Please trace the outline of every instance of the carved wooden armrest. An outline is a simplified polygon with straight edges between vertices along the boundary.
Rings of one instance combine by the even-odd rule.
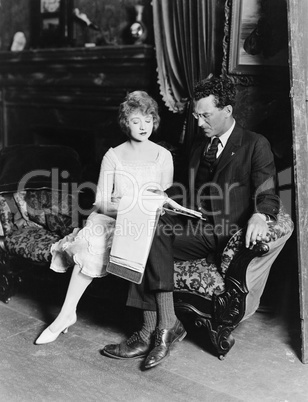
[[[250,290],[247,286],[247,271],[250,264],[254,258],[264,256],[268,253],[275,252],[277,255],[293,231],[293,223],[289,215],[281,208],[276,221],[269,223],[266,239],[259,241],[251,248],[245,248],[244,239],[245,230],[241,230],[234,235],[229,241],[223,253],[220,270],[224,278],[225,285],[225,289],[223,293],[213,295],[213,311],[215,321],[234,326],[234,327],[241,321],[245,314],[246,306],[246,297]],[[269,272],[272,262],[267,262],[267,258],[260,260],[259,264],[262,264],[262,268],[254,263],[255,271],[260,273],[260,280],[265,282],[267,275],[262,276],[261,272],[265,267],[264,272]]]
[[[250,249],[243,246],[234,256],[231,262],[225,277],[225,290],[221,295],[213,294],[213,304],[214,318],[217,323],[222,323],[235,326],[241,321],[245,313],[245,300],[248,293],[246,282],[246,275],[249,264],[255,257],[259,257],[269,252],[270,247],[265,241],[259,241]]]

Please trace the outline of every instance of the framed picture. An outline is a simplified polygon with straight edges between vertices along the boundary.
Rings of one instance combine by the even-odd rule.
[[[68,46],[71,39],[72,26],[72,20],[73,0],[33,0],[33,23],[32,43],[33,47],[46,48]]]
[[[229,20],[228,74],[251,75],[259,74],[266,68],[270,68],[280,66],[288,67],[288,37],[287,14],[287,5],[286,0],[232,0],[231,5],[231,16]]]
[[[50,14],[56,13],[60,11],[60,5],[61,1],[59,0],[41,0],[41,13],[45,13]]]

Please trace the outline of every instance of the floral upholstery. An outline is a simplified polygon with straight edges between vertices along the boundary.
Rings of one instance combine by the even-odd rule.
[[[224,281],[218,270],[216,265],[212,263],[208,264],[205,258],[201,259],[188,261],[176,261],[174,265],[174,282],[175,290],[181,290],[188,291],[199,294],[210,300],[214,293],[222,293],[224,290]]]
[[[45,189],[39,190],[29,190],[13,193],[4,193],[0,194],[0,222],[2,226],[4,237],[4,244],[6,249],[9,254],[23,257],[31,260],[35,262],[49,262],[51,258],[50,249],[51,245],[69,233],[73,230],[72,218],[72,210],[74,198],[72,195]]]
[[[211,299],[214,293],[218,294],[223,292],[225,288],[224,279],[225,274],[234,255],[240,248],[243,243],[243,230],[241,229],[233,235],[229,240],[222,254],[220,267],[212,263],[207,262],[206,258],[188,261],[176,261],[175,264],[174,276],[175,290],[184,290],[196,293],[208,299]]]
[[[22,227],[31,225],[31,223],[26,220],[22,215],[20,211],[15,202],[13,194],[0,194],[0,221],[4,235],[6,235]]]
[[[47,263],[51,261],[50,247],[61,238],[73,231],[74,227],[79,225],[78,198],[77,192],[71,193],[81,181],[82,167],[78,153],[72,148],[60,145],[45,145],[21,144],[4,147],[0,152],[0,246],[3,251],[2,255],[5,263],[2,264],[5,275],[11,271],[10,256],[16,256],[33,261],[31,262]],[[15,286],[15,275],[10,284],[1,282],[0,287],[4,285],[3,291],[0,295],[6,294],[5,299],[11,296],[11,286]]]
[[[24,258],[29,259],[34,262],[49,262],[51,259],[50,249],[52,244],[58,241],[61,238],[56,234],[51,232],[43,228],[33,227],[24,227],[13,232],[5,237],[4,241],[5,247],[7,252],[11,255],[19,256]]]
[[[285,208],[281,207],[277,220],[269,223],[269,231],[267,234],[267,238],[268,236],[267,242],[278,240],[280,238],[288,234],[293,230],[294,226],[294,225],[289,214],[286,213]]]
[[[224,277],[235,254],[243,245],[244,241],[244,230],[240,228],[229,240],[222,254],[220,268],[212,263],[207,263],[206,258],[202,259],[187,261],[176,261],[174,265],[174,282],[176,291],[186,291],[198,294],[210,300],[214,293],[217,294],[224,292]],[[269,231],[267,234],[266,242],[270,243],[290,233],[293,229],[293,223],[289,215],[281,208],[276,221],[269,223]]]
[[[231,262],[236,252],[242,247],[244,240],[244,233],[243,229],[241,229],[235,233],[229,240],[222,254],[221,259],[221,264],[219,270],[222,276],[224,277]]]
[[[66,194],[56,191],[51,191],[46,189],[44,190],[30,190],[19,192],[14,194],[14,198],[22,215],[25,220],[37,223],[39,225],[59,234],[63,237],[71,232],[73,228],[71,219],[72,213],[73,196],[70,194]]]

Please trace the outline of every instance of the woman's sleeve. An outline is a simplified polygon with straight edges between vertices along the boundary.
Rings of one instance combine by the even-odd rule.
[[[163,158],[162,166],[161,185],[163,190],[165,190],[169,188],[173,183],[174,168],[173,159],[171,152],[167,150],[165,150],[165,158]]]
[[[116,215],[117,209],[117,204],[111,201],[113,189],[114,188],[115,172],[116,165],[114,160],[111,157],[108,151],[103,158],[101,165],[99,177],[96,192],[96,197],[94,205],[95,205],[98,211],[112,217]]]

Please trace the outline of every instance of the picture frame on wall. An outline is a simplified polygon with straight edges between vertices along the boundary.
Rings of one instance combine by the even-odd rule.
[[[261,74],[265,69],[269,69],[275,67],[288,67],[288,37],[287,14],[287,5],[286,0],[232,0],[231,7],[231,12],[229,32],[228,74],[253,75]]]
[[[69,46],[72,40],[72,20],[73,0],[35,0],[33,3],[33,9],[32,13],[33,17],[32,47],[39,48],[55,48]]]
[[[44,13],[48,13],[52,14],[56,13],[60,11],[60,8],[61,0],[42,0],[40,1],[41,5],[41,12]]]

